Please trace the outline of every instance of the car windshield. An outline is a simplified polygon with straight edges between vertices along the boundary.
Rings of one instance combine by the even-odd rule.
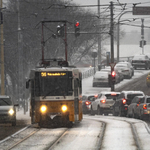
[[[94,96],[88,96],[88,100],[92,101],[92,100]]]
[[[108,72],[99,72],[95,74],[95,78],[98,78],[103,76],[108,77]]]
[[[114,67],[127,67],[127,64],[118,64]]]
[[[105,95],[107,99],[111,99],[115,98],[119,96],[119,94],[114,95],[116,94],[111,95],[113,94],[107,94]]]
[[[128,94],[127,96],[128,100],[132,100],[135,96],[144,96],[140,93],[137,93],[133,94]]]
[[[5,106],[12,105],[12,100],[11,102],[10,98],[0,98],[0,106]]]
[[[146,59],[145,55],[142,55],[138,56],[134,56],[133,60],[145,60]]]
[[[146,103],[150,103],[150,98],[147,98],[146,101]]]

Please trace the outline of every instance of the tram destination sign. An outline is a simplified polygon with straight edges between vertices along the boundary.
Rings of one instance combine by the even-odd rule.
[[[133,7],[133,15],[150,15],[150,7],[144,6],[142,7]]]

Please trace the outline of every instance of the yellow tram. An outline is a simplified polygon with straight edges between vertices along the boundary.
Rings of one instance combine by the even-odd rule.
[[[26,83],[26,88],[30,88],[31,95],[30,104],[30,110],[31,122],[34,123],[38,123],[40,127],[42,127],[46,125],[56,125],[69,126],[73,124],[82,120],[82,102],[81,98],[82,88],[82,75],[78,68],[68,66],[68,62],[65,61],[60,59],[47,59],[49,60],[44,60],[44,63],[39,63],[40,65],[31,71],[29,80]]]

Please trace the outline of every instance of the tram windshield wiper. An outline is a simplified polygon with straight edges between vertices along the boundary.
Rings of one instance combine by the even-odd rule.
[[[44,95],[42,99],[46,98],[46,96],[47,96],[52,92],[59,89],[58,85],[55,89],[51,90],[47,93]]]

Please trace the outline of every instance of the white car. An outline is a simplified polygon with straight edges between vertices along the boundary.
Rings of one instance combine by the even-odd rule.
[[[118,64],[128,64],[128,65],[130,68],[132,72],[132,76],[134,76],[134,68],[130,62],[125,61],[123,62],[118,62]]]
[[[124,63],[117,63],[115,66],[116,69],[121,71],[124,76],[124,78],[128,79],[132,78],[132,71],[129,65]]]
[[[116,99],[120,94],[120,92],[115,92],[110,91],[106,92],[99,92],[101,93],[97,95],[99,96],[93,100],[91,104],[91,115],[97,114],[100,115],[104,114],[105,115],[109,115],[107,114],[112,113],[112,110],[114,109],[112,109]]]
[[[109,72],[104,71],[106,72],[101,71],[97,71],[93,77],[93,87],[101,86],[99,87],[104,86],[109,87],[108,73]]]

